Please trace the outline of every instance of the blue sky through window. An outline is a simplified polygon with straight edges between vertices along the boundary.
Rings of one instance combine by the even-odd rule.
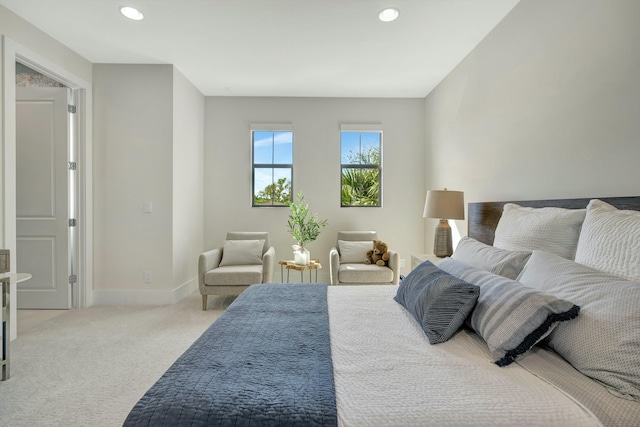
[[[292,142],[293,132],[254,132],[254,164],[292,164]]]
[[[266,187],[282,178],[286,178],[290,183],[292,179],[292,171],[291,167],[293,162],[292,150],[293,140],[293,132],[289,131],[253,131],[253,161],[254,165],[266,166],[269,165],[286,165],[286,168],[259,167],[254,167],[254,195],[256,195]]]
[[[341,134],[341,164],[359,164],[359,153],[368,153],[373,148],[380,148],[380,139],[381,134],[378,132],[349,132],[343,131]]]

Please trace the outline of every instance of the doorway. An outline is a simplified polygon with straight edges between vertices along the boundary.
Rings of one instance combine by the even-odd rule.
[[[69,270],[74,266],[75,243],[71,231],[74,226],[70,201],[76,199],[75,179],[71,179],[76,169],[71,167],[75,145],[73,140],[75,120],[71,120],[75,108],[72,91],[63,84],[40,73],[16,61],[16,270],[30,273],[33,277],[18,289],[17,309],[70,309],[72,305],[75,272]]]
[[[77,263],[72,266],[77,280],[73,290],[71,304],[72,308],[92,306],[92,256],[93,238],[92,227],[92,128],[92,86],[89,76],[86,80],[58,63],[16,42],[7,36],[2,36],[3,71],[2,75],[4,91],[1,111],[4,125],[2,136],[3,142],[1,156],[3,174],[0,178],[2,189],[0,196],[2,226],[0,230],[1,247],[11,250],[11,271],[16,272],[17,239],[16,168],[16,76],[15,71],[16,61],[28,66],[28,67],[60,82],[72,89],[77,113],[72,116],[76,123],[69,128],[75,133],[77,164],[75,176],[78,191],[77,198],[69,203],[77,210],[72,214],[76,220],[76,225],[71,233],[77,249],[75,256],[71,258]],[[16,320],[17,294],[16,285],[12,284],[10,317]],[[17,335],[16,322],[11,322],[11,339]],[[90,76],[88,71],[76,63],[72,63],[80,71]],[[65,59],[52,55],[60,61]]]

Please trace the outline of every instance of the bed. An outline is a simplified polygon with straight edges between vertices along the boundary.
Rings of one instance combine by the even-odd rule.
[[[640,271],[640,196],[625,198],[469,203],[469,231],[452,256],[434,264],[426,261],[395,286],[327,286],[323,284],[256,284],[243,293],[137,402],[125,421],[126,426],[197,425],[488,426],[639,426],[640,418]]]

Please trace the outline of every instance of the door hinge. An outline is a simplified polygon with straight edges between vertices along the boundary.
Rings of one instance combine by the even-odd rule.
[[[69,278],[69,284],[73,285],[73,284],[77,283],[77,275],[73,274],[75,275],[70,275]]]
[[[68,108],[68,112],[74,114],[72,113],[76,113],[76,106],[74,105],[70,105],[69,103]]]
[[[69,219],[69,227],[75,227],[77,222],[76,219]]]
[[[76,170],[77,168],[77,163],[75,162],[68,162],[68,170]]]

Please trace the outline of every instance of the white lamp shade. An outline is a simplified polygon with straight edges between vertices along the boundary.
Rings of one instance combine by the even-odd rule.
[[[423,215],[422,217],[431,218],[462,220],[464,219],[464,193],[460,191],[451,191],[444,189],[446,190],[431,190],[427,192]]]

